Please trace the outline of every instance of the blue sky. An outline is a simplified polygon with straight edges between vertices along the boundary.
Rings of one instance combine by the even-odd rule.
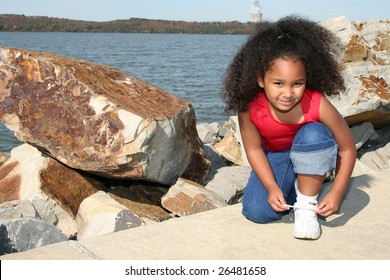
[[[0,14],[23,14],[27,16],[44,16],[96,21],[107,21],[117,19],[127,19],[132,17],[153,19],[196,21],[235,21],[246,22],[250,20],[249,14],[251,9],[250,0],[0,0]],[[320,21],[343,15],[353,21],[362,21],[376,19],[390,18],[390,0],[376,0],[372,1],[366,0],[259,0],[260,6],[264,20],[275,20],[286,15],[297,14],[316,21]]]

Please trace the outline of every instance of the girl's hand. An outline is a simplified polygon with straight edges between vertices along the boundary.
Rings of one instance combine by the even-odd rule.
[[[339,210],[340,205],[342,196],[334,193],[331,190],[324,198],[320,203],[317,208],[316,213],[322,216],[327,217],[335,213]]]
[[[290,207],[286,206],[286,202],[283,194],[280,188],[275,188],[274,190],[270,191],[269,190],[268,201],[269,205],[270,203],[271,208],[277,212],[282,212],[288,210],[289,208]]]

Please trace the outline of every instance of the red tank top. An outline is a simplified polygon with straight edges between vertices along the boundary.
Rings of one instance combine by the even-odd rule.
[[[306,89],[300,103],[304,116],[304,122],[297,124],[293,124],[281,123],[274,118],[269,107],[268,101],[264,93],[259,93],[249,105],[250,120],[257,128],[262,138],[262,143],[267,150],[274,152],[290,149],[294,138],[299,129],[306,123],[317,122],[320,120],[319,112],[320,102],[322,94],[319,92]]]

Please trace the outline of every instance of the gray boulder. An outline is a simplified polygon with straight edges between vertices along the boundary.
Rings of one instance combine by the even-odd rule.
[[[13,219],[11,220],[0,220],[0,255],[24,251],[67,240],[67,237],[56,227],[48,223],[35,219]]]

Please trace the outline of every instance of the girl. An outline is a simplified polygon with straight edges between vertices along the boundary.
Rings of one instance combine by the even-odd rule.
[[[283,213],[290,208],[294,208],[294,237],[306,239],[319,239],[321,232],[317,218],[317,214],[327,217],[339,209],[342,197],[347,188],[356,158],[355,144],[348,127],[342,116],[323,95],[336,95],[345,90],[344,83],[337,61],[337,57],[340,45],[333,34],[318,24],[298,17],[285,17],[276,22],[263,22],[257,25],[255,34],[250,37],[237,54],[227,71],[222,96],[226,104],[226,111],[238,111],[239,124],[245,150],[252,169],[250,178],[244,191],[243,204],[243,215],[254,222],[264,223],[280,219]],[[326,173],[336,168],[332,189],[318,205],[317,198]]]

